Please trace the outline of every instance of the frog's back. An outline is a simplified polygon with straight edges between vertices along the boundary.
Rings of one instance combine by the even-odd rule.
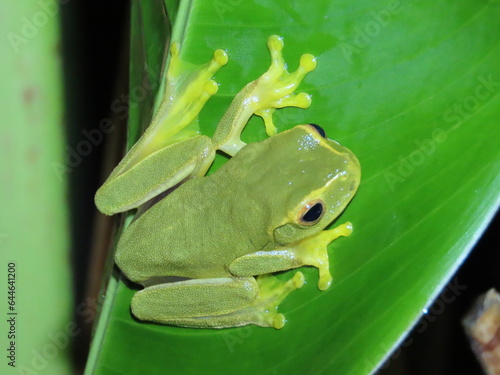
[[[120,239],[115,256],[116,263],[130,280],[140,282],[153,277],[174,276],[192,278],[205,278],[230,276],[226,266],[238,256],[262,249],[266,245],[263,223],[250,223],[245,221],[250,219],[240,213],[247,208],[242,206],[251,204],[253,210],[257,207],[244,196],[245,188],[227,180],[228,176],[215,174],[211,176],[189,180],[172,193],[156,204],[129,226]]]

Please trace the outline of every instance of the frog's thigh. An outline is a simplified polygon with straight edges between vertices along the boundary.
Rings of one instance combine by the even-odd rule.
[[[204,279],[195,279],[174,283],[157,285],[146,288],[136,293],[133,298],[131,304],[132,312],[138,319],[160,323],[186,327],[205,328],[220,328],[241,326],[251,324],[279,328],[284,325],[284,316],[275,312],[278,305],[290,292],[302,286],[303,282],[303,276],[300,272],[295,277],[286,282],[280,281],[273,277],[264,277],[257,280],[252,277]]]
[[[96,204],[100,211],[109,214],[125,211],[137,207],[188,177],[204,175],[213,161],[215,153],[211,138],[199,135],[165,147],[155,152],[142,160],[128,170],[112,178],[97,191],[96,198]]]
[[[256,280],[252,277],[236,278],[192,279],[184,281],[154,285],[137,292],[132,299],[132,312],[138,319],[151,321],[175,323],[177,318],[191,318],[226,314],[242,309],[251,305],[257,296],[259,289]]]

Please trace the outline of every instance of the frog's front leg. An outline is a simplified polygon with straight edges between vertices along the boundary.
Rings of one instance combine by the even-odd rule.
[[[292,279],[285,282],[279,280],[273,276],[267,275],[256,279],[252,277],[245,277],[202,279],[193,279],[172,283],[160,284],[148,287],[136,293],[131,301],[131,309],[134,316],[141,320],[184,327],[205,328],[219,328],[243,326],[250,324],[266,327],[282,328],[285,323],[284,315],[276,312],[279,303],[291,292],[304,284],[304,278],[302,272],[297,272]]]
[[[299,68],[293,73],[287,73],[285,62],[282,55],[283,41],[281,37],[273,35],[268,38],[268,46],[271,56],[271,65],[267,72],[254,81],[245,86],[236,96],[224,116],[219,123],[213,138],[217,148],[230,155],[235,155],[245,144],[240,139],[241,132],[251,116],[255,114],[261,116],[264,120],[268,136],[276,134],[276,129],[272,120],[272,115],[275,109],[290,106],[305,108],[309,107],[311,100],[310,96],[305,93],[293,94],[307,73],[315,69],[317,60],[310,54],[301,55]]]
[[[329,271],[329,262],[327,248],[328,244],[340,236],[349,236],[352,232],[352,228],[351,223],[347,222],[331,230],[326,230],[321,232],[316,235],[300,241],[286,248],[278,249],[271,251],[261,251],[245,255],[234,260],[229,266],[230,272],[234,275],[242,277],[252,275],[268,274],[274,272],[287,270],[300,267],[306,265],[317,267],[319,271],[318,289],[325,290],[331,285],[332,278]]]

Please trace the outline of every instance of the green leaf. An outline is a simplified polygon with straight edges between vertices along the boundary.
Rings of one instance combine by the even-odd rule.
[[[238,90],[265,71],[270,61],[265,44],[268,36],[275,33],[285,38],[284,56],[293,71],[302,52],[316,55],[319,67],[307,76],[300,88],[313,96],[313,105],[306,110],[288,108],[276,112],[275,121],[280,131],[301,123],[313,122],[326,128],[326,134],[352,150],[361,162],[363,177],[357,196],[334,225],[351,220],[355,233],[332,243],[330,252],[333,286],[323,293],[316,288],[317,270],[304,269],[308,285],[289,296],[280,307],[289,322],[282,330],[253,327],[218,330],[198,330],[139,323],[130,316],[129,304],[133,291],[121,281],[111,282],[87,370],[100,374],[254,374],[365,374],[371,372],[404,336],[464,260],[498,207],[500,187],[500,131],[497,123],[500,113],[500,55],[498,25],[500,10],[499,1],[344,1],[196,1],[181,2],[174,26],[174,37],[182,42],[184,58],[197,64],[208,60],[215,49],[222,48],[229,53],[230,63],[215,75],[220,87],[218,94],[210,100],[200,116],[200,126],[205,134],[213,134],[216,123]],[[143,34],[147,59],[160,63],[158,52],[166,43],[150,28],[143,9],[142,32],[133,21],[134,32]],[[253,117],[242,136],[247,143],[265,138],[262,120]],[[157,6],[134,2],[133,20],[140,7]],[[141,124],[131,121],[132,135]],[[220,156],[214,168],[226,161]],[[139,117],[132,107],[132,119]],[[133,65],[138,62],[132,50]],[[150,110],[139,115],[149,117]]]
[[[0,134],[0,164],[2,211],[0,218],[0,275],[2,294],[0,305],[2,316],[2,360],[0,372],[5,375],[23,374],[58,375],[71,373],[70,352],[69,344],[77,328],[72,316],[73,293],[69,258],[70,242],[69,209],[66,195],[68,177],[76,166],[64,157],[70,148],[65,142],[66,125],[72,122],[65,118],[67,102],[63,92],[63,74],[61,48],[60,18],[56,2],[28,0],[20,2],[4,2],[0,3],[2,46],[2,56],[0,60],[0,95],[1,111]]]

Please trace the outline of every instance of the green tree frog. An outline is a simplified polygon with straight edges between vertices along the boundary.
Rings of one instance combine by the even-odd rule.
[[[186,65],[179,57],[179,43],[171,46],[172,57],[166,76],[166,86],[162,101],[148,129],[119,164],[96,194],[95,201],[99,210],[109,215],[139,207],[135,219],[122,235],[117,245],[115,262],[127,278],[145,287],[135,293],[131,302],[131,312],[140,320],[185,327],[208,328],[236,327],[251,324],[280,329],[285,323],[285,317],[277,311],[278,304],[290,293],[304,284],[304,275],[299,271],[286,282],[270,274],[307,265],[319,268],[319,289],[324,290],[331,285],[327,246],[335,238],[351,234],[351,224],[347,223],[330,230],[324,230],[344,209],[356,192],[360,179],[360,164],[352,152],[327,137],[318,125],[304,124],[276,134],[272,118],[274,109],[290,106],[306,108],[312,103],[309,94],[294,92],[305,75],[316,68],[316,59],[310,54],[302,54],[297,71],[288,74],[282,54],[283,39],[272,35],[267,42],[271,57],[271,66],[262,76],[245,86],[236,96],[218,125],[212,138],[197,133],[197,115],[219,86],[212,80],[214,73],[229,60],[225,51],[217,50],[210,62],[202,66]],[[245,145],[239,135],[253,114],[263,117],[269,139]],[[233,157],[213,174],[205,176],[218,150]]]

